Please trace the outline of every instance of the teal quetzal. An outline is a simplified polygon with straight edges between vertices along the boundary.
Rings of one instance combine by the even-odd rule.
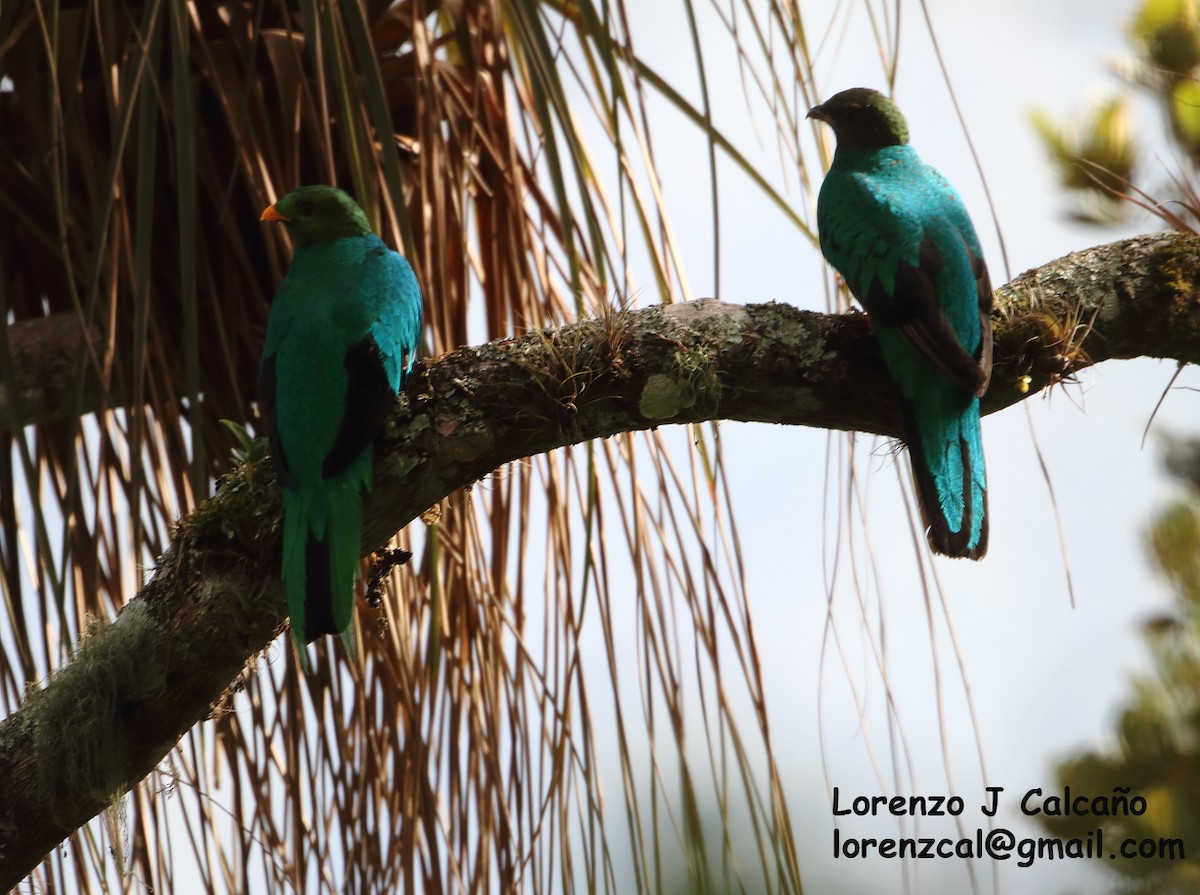
[[[339,633],[353,655],[352,611],[361,546],[363,493],[372,487],[373,444],[413,363],[422,338],[422,296],[410,264],[373,233],[361,208],[344,191],[324,185],[299,187],[266,209],[260,219],[284,223],[292,237],[295,249],[288,273],[273,296],[260,370],[262,408],[283,497],[284,519],[282,577],[287,596],[292,632],[302,664],[307,667],[305,644],[326,633]]]
[[[937,170],[923,163],[909,143],[907,123],[895,103],[875,90],[857,87],[840,93],[811,109],[807,116],[830,124],[838,145],[818,197],[817,220],[822,252],[869,315],[887,367],[899,390],[904,440],[909,450],[920,508],[930,544],[938,554],[982,559],[988,546],[987,487],[981,435],[979,398],[988,390],[992,359],[991,313],[993,293],[977,236],[959,194]]]

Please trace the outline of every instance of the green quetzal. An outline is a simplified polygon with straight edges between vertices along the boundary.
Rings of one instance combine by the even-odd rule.
[[[875,90],[858,88],[840,92],[807,114],[832,126],[838,143],[833,161],[819,193],[817,217],[821,250],[869,314],[889,372],[899,388],[904,440],[909,450],[922,515],[932,549],[947,556],[981,558],[987,549],[986,478],[981,436],[979,399],[989,386],[992,358],[991,314],[993,294],[978,239],[960,196],[939,172],[922,162],[910,144],[907,125],[896,104]]]
[[[326,633],[339,633],[353,653],[352,615],[357,568],[361,554],[362,494],[372,486],[373,444],[413,363],[422,337],[422,296],[411,265],[373,233],[361,208],[344,191],[324,185],[299,187],[263,211],[262,220],[283,222],[293,238],[294,253],[288,273],[278,288],[271,307],[260,372],[262,404],[272,452],[283,493],[284,521],[282,573],[294,637],[302,663],[306,663],[305,644]]]

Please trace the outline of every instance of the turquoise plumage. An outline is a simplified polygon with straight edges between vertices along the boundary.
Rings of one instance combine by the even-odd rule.
[[[273,456],[283,490],[284,524],[282,572],[293,634],[302,663],[306,663],[304,645],[325,633],[340,633],[352,654],[354,586],[361,553],[362,495],[372,487],[373,442],[413,364],[422,334],[422,298],[410,264],[373,234],[361,209],[346,193],[327,185],[298,188],[264,211],[261,219],[285,223],[296,245],[290,268],[273,299],[260,371],[263,408]]]
[[[838,142],[835,156],[819,194],[817,219],[822,251],[869,314],[888,368],[899,389],[905,442],[909,449],[922,514],[932,549],[945,555],[980,559],[988,549],[987,488],[980,424],[979,399],[986,391],[991,373],[991,312],[993,295],[978,239],[960,196],[938,171],[923,163],[908,142],[908,126],[896,105],[875,90],[857,88],[842,92],[810,110],[808,116],[831,124]]]

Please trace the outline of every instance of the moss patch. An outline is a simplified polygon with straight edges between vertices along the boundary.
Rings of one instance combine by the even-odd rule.
[[[42,702],[34,735],[41,786],[49,793],[86,793],[106,801],[133,783],[127,757],[135,751],[131,738],[137,735],[138,715],[143,705],[156,699],[167,685],[162,669],[146,665],[139,657],[150,655],[156,629],[148,609],[142,601],[129,604],[103,635],[85,638],[74,660],[55,676],[54,687],[32,696],[30,702]]]
[[[696,390],[689,381],[679,379],[659,373],[650,376],[643,390],[638,408],[644,417],[651,419],[669,419],[678,415],[683,409],[691,407],[696,401]]]

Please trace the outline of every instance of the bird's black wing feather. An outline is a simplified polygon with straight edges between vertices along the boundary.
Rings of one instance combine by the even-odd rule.
[[[347,348],[344,361],[347,373],[347,384],[343,415],[335,442],[323,461],[322,473],[325,478],[332,478],[352,464],[381,431],[395,397],[388,382],[380,350],[372,335],[368,335]]]
[[[970,251],[971,265],[976,278],[981,331],[982,335],[978,363],[984,377],[981,386],[975,391],[980,398],[987,390],[990,380],[993,358],[993,346],[991,316],[993,307],[994,295],[986,265],[982,257]]]
[[[944,313],[938,299],[935,280],[944,265],[942,254],[931,238],[924,238],[920,244],[917,265],[900,264],[897,270],[894,291],[888,295],[878,277],[873,280],[869,289],[857,296],[875,324],[895,328],[921,353],[934,368],[969,394],[982,395],[987,387],[991,369],[990,286],[982,259],[972,256],[980,295],[981,321],[984,325],[980,356],[976,357],[964,349]],[[987,312],[982,309],[985,288],[987,292]]]

